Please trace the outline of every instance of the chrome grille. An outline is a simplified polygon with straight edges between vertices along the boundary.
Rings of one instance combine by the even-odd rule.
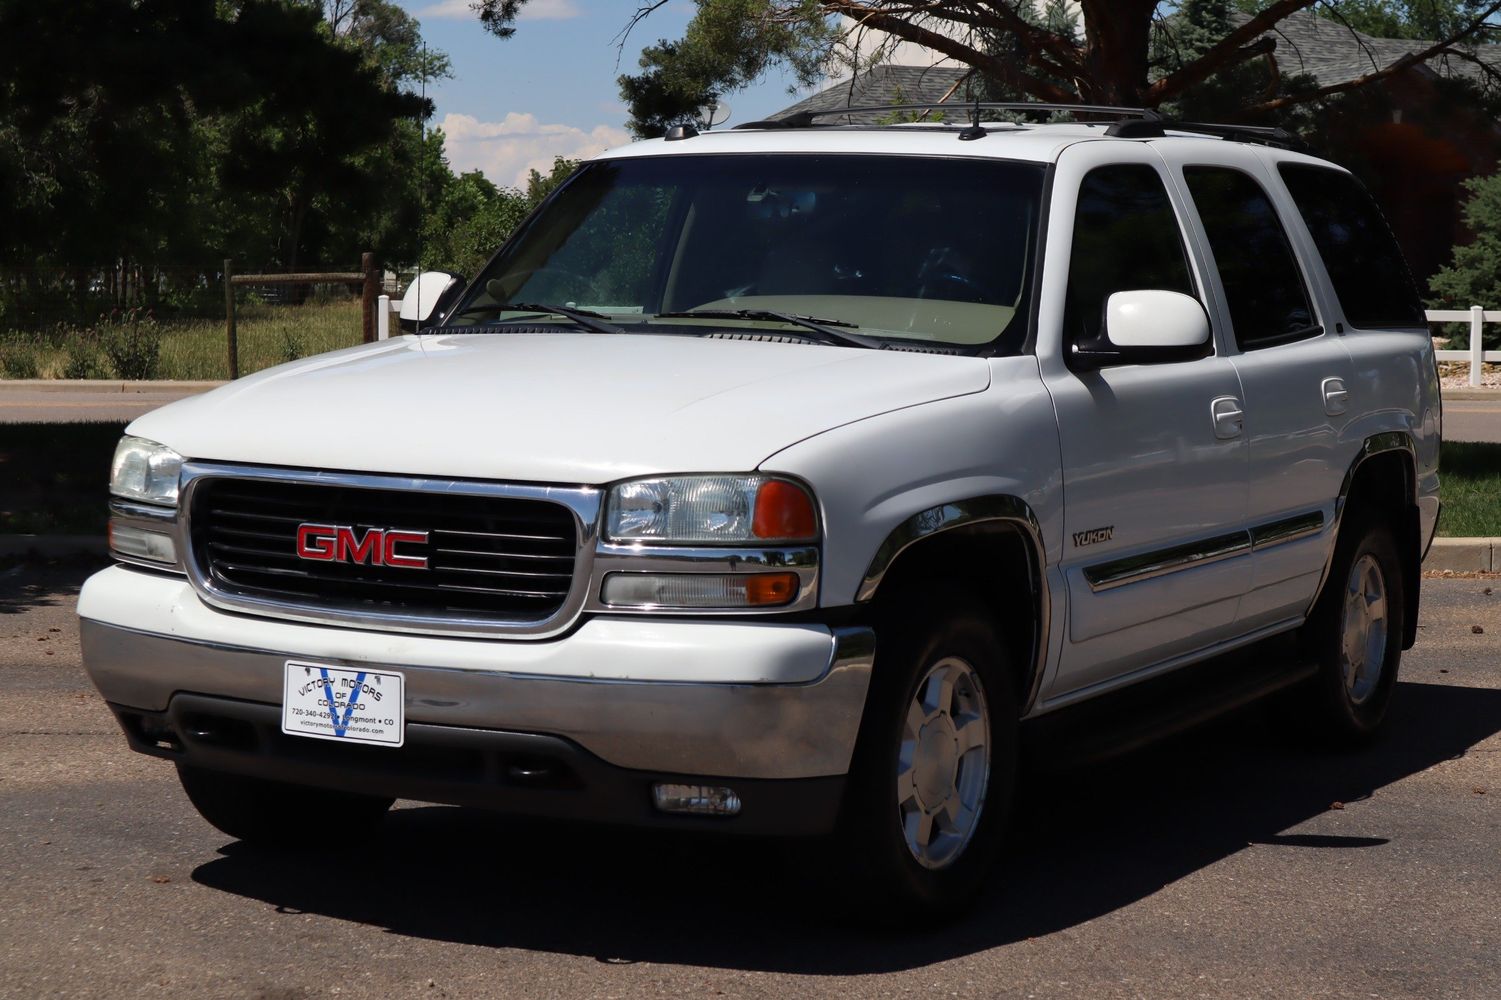
[[[376,614],[535,624],[556,616],[572,593],[579,542],[574,513],[565,505],[541,499],[469,494],[447,490],[365,488],[272,478],[216,478],[210,474],[195,482],[190,499],[190,540],[197,578],[218,594],[310,609]],[[404,543],[402,554],[427,557],[427,569],[418,569],[344,561],[311,561],[297,556],[297,527],[306,524],[347,526],[360,535],[374,528],[428,533],[427,543]]]

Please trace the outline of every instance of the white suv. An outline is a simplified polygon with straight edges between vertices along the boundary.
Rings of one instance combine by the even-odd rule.
[[[370,832],[395,797],[658,827],[840,837],[859,892],[913,910],[945,912],[974,893],[1008,821],[1021,732],[1128,688],[1133,719],[1164,725],[1283,687],[1333,736],[1364,737],[1380,724],[1416,623],[1420,559],[1438,519],[1439,394],[1428,328],[1402,257],[1372,200],[1348,173],[1259,133],[1129,118],[1092,124],[848,127],[793,120],[639,143],[586,162],[423,333],[292,363],[151,413],[131,425],[113,464],[111,545],[120,564],[91,578],[79,600],[85,663],[136,750],[175,761],[188,796],[209,821],[236,838],[342,845]]]

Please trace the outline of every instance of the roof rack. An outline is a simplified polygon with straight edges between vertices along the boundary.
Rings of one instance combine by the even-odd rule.
[[[958,136],[965,140],[977,139],[985,134],[980,125],[980,112],[985,111],[1002,111],[1025,115],[1084,114],[1111,118],[1106,134],[1122,138],[1162,138],[1168,130],[1214,136],[1233,141],[1248,142],[1301,151],[1309,149],[1298,137],[1282,128],[1244,125],[1180,122],[1167,118],[1154,109],[1105,105],[1045,102],[941,102],[859,106],[802,111],[780,118],[749,122],[736,126],[737,129],[797,129],[815,127],[818,119],[859,114],[882,114],[943,109],[970,112],[971,122]]]

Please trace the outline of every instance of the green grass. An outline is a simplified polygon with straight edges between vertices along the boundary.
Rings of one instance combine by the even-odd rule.
[[[359,344],[362,336],[362,314],[359,299],[338,298],[286,307],[247,302],[237,307],[237,332],[240,375],[248,374],[291,360]],[[46,333],[0,332],[0,378],[67,378],[69,361],[83,354],[93,362],[85,377],[106,378],[126,377],[112,365],[102,346],[100,335],[92,331],[62,330]],[[153,377],[161,379],[210,380],[229,378],[224,320],[186,319],[144,328],[160,341],[159,361]]]
[[[1442,447],[1440,466],[1441,495],[1443,509],[1439,524],[1439,534],[1452,537],[1485,536],[1494,537],[1501,536],[1501,443],[1445,442]]]
[[[104,534],[107,517],[109,466],[124,424],[117,422],[92,423],[0,423],[0,534]]]

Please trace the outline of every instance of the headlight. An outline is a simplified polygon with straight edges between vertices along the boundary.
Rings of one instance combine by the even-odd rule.
[[[710,475],[645,479],[623,483],[611,489],[607,507],[606,531],[611,540],[686,544],[701,543],[774,543],[814,541],[818,536],[817,521],[812,498],[802,486],[788,480],[759,475]]]
[[[180,472],[183,461],[182,456],[160,444],[137,437],[125,436],[120,441],[115,452],[111,468],[110,489],[112,494],[134,500],[175,506],[178,501]]]

